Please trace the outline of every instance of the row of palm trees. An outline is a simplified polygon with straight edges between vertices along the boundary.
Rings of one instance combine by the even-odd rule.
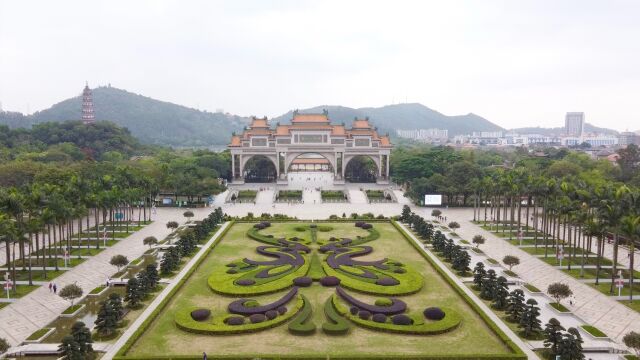
[[[17,268],[27,271],[29,284],[33,285],[33,268],[42,266],[43,278],[47,279],[47,267],[52,261],[55,271],[59,270],[59,257],[65,253],[70,254],[72,242],[77,241],[78,249],[82,246],[100,248],[101,244],[100,238],[106,236],[106,224],[111,224],[111,237],[115,238],[115,229],[120,226],[125,227],[127,232],[132,221],[140,222],[150,220],[151,200],[156,192],[154,183],[147,177],[124,166],[108,174],[94,174],[90,172],[80,175],[71,175],[62,180],[37,181],[28,186],[0,189],[0,241],[5,247],[5,266],[12,274],[11,278],[16,279]],[[83,236],[95,232],[94,243],[88,238],[83,245]],[[104,233],[100,233],[99,223],[103,225]],[[95,226],[91,229],[90,218]],[[16,281],[12,285],[15,292]]]
[[[500,170],[478,180],[475,185],[474,204],[474,220],[483,223],[492,231],[507,234],[510,240],[515,235],[522,235],[522,226],[526,235],[533,231],[534,244],[537,249],[540,239],[544,245],[544,257],[548,256],[549,250],[563,253],[567,257],[569,270],[578,256],[580,264],[580,276],[584,276],[584,268],[587,252],[592,250],[595,244],[596,264],[596,285],[599,283],[605,240],[609,239],[613,245],[613,260],[610,292],[614,293],[614,281],[618,271],[619,246],[625,244],[628,248],[630,254],[634,254],[635,247],[640,240],[640,191],[627,185],[593,181],[588,182],[578,178],[554,178],[532,173],[523,168]],[[634,256],[630,256],[629,272],[630,292],[630,301],[633,297],[634,265]]]

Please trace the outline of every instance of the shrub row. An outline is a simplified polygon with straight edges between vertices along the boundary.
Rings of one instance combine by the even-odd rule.
[[[161,302],[143,322],[141,325],[132,335],[119,350],[114,359],[127,359],[126,354],[149,326],[164,309],[173,298],[173,297],[181,288],[200,265],[211,251],[211,250],[215,248],[220,241],[234,224],[232,220],[228,225],[219,235],[214,241],[213,243],[198,260],[193,266],[168,294],[164,298]],[[148,359],[156,359],[159,357],[155,356]]]
[[[523,351],[509,338],[469,296],[446,274],[442,268],[435,263],[431,257],[427,255],[426,251],[412,240],[409,234],[395,221],[391,221],[392,225],[402,234],[406,241],[410,243],[421,255],[428,262],[432,265],[440,275],[467,303],[483,320],[489,327],[513,352],[513,354],[497,355],[493,355],[494,358],[499,359],[525,359],[527,358]],[[480,359],[485,358],[485,357],[478,355],[469,357]],[[486,358],[491,358],[491,356],[487,356]]]
[[[340,285],[351,290],[357,291],[362,293],[378,295],[398,295],[409,295],[420,291],[424,284],[424,280],[422,276],[415,271],[408,271],[405,273],[392,275],[399,280],[400,284],[393,286],[385,286],[363,281],[357,278],[349,276],[333,269],[324,261],[323,266],[324,271],[330,276],[338,277],[341,281]]]

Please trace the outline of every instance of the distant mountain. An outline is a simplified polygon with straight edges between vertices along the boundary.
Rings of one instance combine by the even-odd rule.
[[[515,132],[521,134],[539,134],[548,136],[555,135],[565,135],[565,128],[563,127],[548,128],[534,127],[525,127],[523,128],[510,129],[509,131]],[[617,135],[618,133],[616,130],[598,127],[588,123],[585,123],[584,130],[587,133],[593,133],[613,135]]]
[[[360,118],[369,117],[373,125],[382,133],[388,132],[394,136],[397,129],[421,129],[436,128],[449,130],[449,136],[470,133],[474,131],[499,131],[504,129],[486,119],[471,113],[466,115],[448,116],[417,103],[407,103],[380,107],[352,108],[340,106],[318,106],[306,109],[299,109],[303,113],[318,113],[326,109],[329,113],[329,117],[333,123],[344,123],[349,126],[355,117]],[[271,120],[272,122],[289,123],[292,117],[291,111]]]
[[[226,114],[205,112],[175,104],[154,99],[112,87],[97,87],[93,92],[96,120],[107,120],[129,129],[132,134],[144,143],[180,146],[206,146],[218,144],[227,144],[232,132],[241,130],[248,122],[248,118]],[[63,101],[49,108],[27,116],[13,112],[0,112],[0,124],[5,124],[11,127],[29,127],[34,124],[52,121],[61,121],[76,120],[80,119],[81,97],[77,96]]]

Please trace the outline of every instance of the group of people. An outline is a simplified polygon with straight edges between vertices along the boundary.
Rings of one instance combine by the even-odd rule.
[[[57,294],[57,291],[58,287],[56,283],[52,282],[51,281],[48,285],[49,291],[55,293],[53,294]]]

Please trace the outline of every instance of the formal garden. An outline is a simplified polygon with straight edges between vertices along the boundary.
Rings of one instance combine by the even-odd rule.
[[[224,235],[216,241],[190,274],[161,305],[121,350],[118,358],[135,359],[151,359],[175,357],[200,359],[205,351],[210,358],[328,358],[406,358],[425,359],[451,357],[458,359],[495,358],[525,359],[524,355],[462,292],[446,275],[415,250],[411,242],[392,221],[367,221],[308,222],[238,222],[229,227]]]

